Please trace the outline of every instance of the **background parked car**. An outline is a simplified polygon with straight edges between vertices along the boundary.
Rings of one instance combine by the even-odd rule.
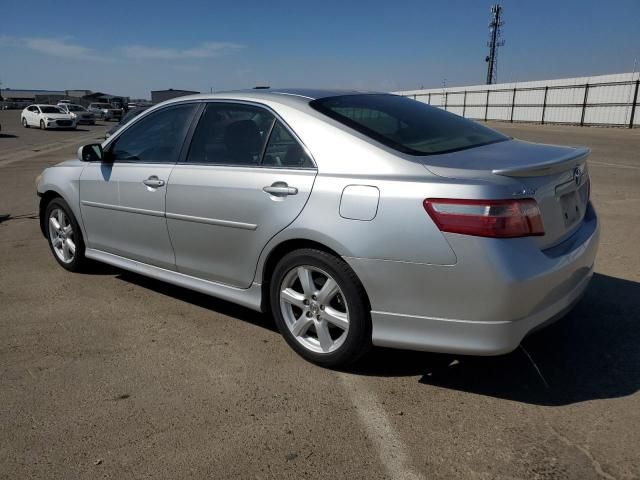
[[[122,109],[114,108],[111,104],[105,103],[91,103],[88,108],[88,111],[94,114],[98,118],[103,119],[106,121],[116,120],[120,120],[122,116]]]
[[[25,108],[31,104],[27,101],[5,100],[2,104],[2,110],[21,109]]]
[[[21,116],[21,122],[24,128],[28,128],[31,126],[36,126],[45,129],[68,128],[75,129],[77,124],[75,118],[57,106],[51,105],[34,104],[29,106],[22,111]]]
[[[144,111],[148,109],[148,107],[141,107],[137,108],[133,108],[128,111],[121,119],[118,124],[117,124],[107,131],[105,135],[106,138],[110,137],[114,133],[121,127],[137,116]]]
[[[76,124],[87,124],[91,125],[95,124],[95,115],[87,110],[86,108],[80,105],[68,103],[69,102],[60,102],[57,106],[64,111],[69,114],[76,119]]]

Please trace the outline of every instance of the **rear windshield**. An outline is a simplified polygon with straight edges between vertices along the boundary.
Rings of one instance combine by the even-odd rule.
[[[424,103],[400,96],[388,94],[357,94],[323,98],[312,101],[310,105],[318,111],[391,148],[410,155],[425,155],[445,153],[479,146],[506,140],[510,138],[474,122]]]

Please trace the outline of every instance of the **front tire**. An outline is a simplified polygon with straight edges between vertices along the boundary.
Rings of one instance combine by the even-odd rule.
[[[41,130],[45,130],[46,129],[45,124],[43,120],[41,120],[40,123],[40,128]]]
[[[341,259],[324,251],[313,249],[299,249],[288,254],[280,260],[273,273],[270,285],[270,301],[272,313],[280,331],[289,345],[304,358],[323,367],[337,368],[344,367],[358,360],[371,348],[371,330],[370,309],[364,288],[351,268]]]
[[[70,271],[75,272],[84,269],[88,262],[85,256],[85,246],[80,228],[71,210],[65,201],[60,198],[54,198],[47,206],[45,210],[45,230],[50,248],[57,262],[64,268]]]
[[[26,119],[26,118],[23,117],[22,120],[22,124],[24,128],[29,128],[29,125]]]

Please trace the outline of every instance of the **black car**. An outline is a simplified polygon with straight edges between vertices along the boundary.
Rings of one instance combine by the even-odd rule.
[[[137,116],[149,107],[138,107],[130,109],[120,120],[119,123],[114,126],[105,133],[107,138],[110,136],[121,127]]]

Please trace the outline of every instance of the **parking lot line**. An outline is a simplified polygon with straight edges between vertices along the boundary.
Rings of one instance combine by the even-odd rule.
[[[354,375],[339,373],[338,375],[354,406],[361,422],[365,428],[369,438],[375,445],[379,459],[384,467],[389,478],[407,480],[424,480],[424,476],[414,471],[411,465],[407,447],[396,432],[383,408],[372,391],[367,387],[364,380]]]
[[[640,170],[640,166],[628,165],[619,164],[606,162],[602,162],[590,160],[588,161],[589,165],[606,166],[614,167],[616,168],[633,169]]]

